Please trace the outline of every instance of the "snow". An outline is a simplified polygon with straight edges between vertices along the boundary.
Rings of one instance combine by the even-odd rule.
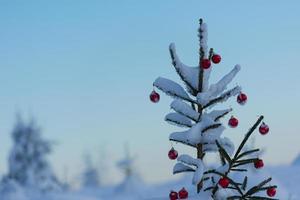
[[[223,116],[227,113],[231,112],[233,110],[231,109],[226,109],[222,110],[214,110],[209,113],[206,114],[209,115],[212,119],[216,120],[218,117]]]
[[[189,96],[185,91],[184,88],[175,82],[171,80],[164,78],[160,77],[158,78],[157,78],[153,84],[155,86],[162,91],[166,93],[166,94],[176,98],[181,98],[185,100],[191,100]]]
[[[241,69],[240,65],[236,65],[231,71],[215,84],[211,84],[208,90],[204,92],[200,93],[199,92],[197,96],[197,100],[201,105],[205,105],[214,98],[221,94],[227,87],[227,86],[233,79],[240,70]]]
[[[195,169],[186,165],[182,163],[179,162],[175,164],[173,168],[173,174],[177,174],[178,173],[190,171],[190,172],[195,171]]]
[[[203,37],[200,37],[200,45],[203,49],[204,53],[204,57],[207,57],[208,56],[207,52],[208,54],[208,47],[207,43],[208,39],[208,34],[207,25],[206,23],[202,23],[200,26],[199,37],[201,32],[201,36]]]
[[[171,189],[177,191],[184,187],[189,191],[189,200],[212,200],[208,193],[201,192],[200,195],[196,195],[195,188],[190,182],[192,174],[181,177],[180,179],[173,181],[164,183],[149,185],[141,185],[138,190],[143,194],[137,197],[134,193],[128,195],[116,190],[121,185],[105,187],[101,187],[88,191],[80,189],[81,190],[73,190],[61,192],[39,193],[31,189],[23,188],[16,183],[12,182],[4,186],[2,183],[0,186],[0,199],[3,200],[109,200],[169,200],[168,195]],[[278,185],[277,193],[275,198],[285,200],[300,200],[300,194],[298,183],[300,179],[300,166],[290,166],[287,165],[283,166],[275,166],[264,169],[258,171],[253,169],[248,172],[251,173],[250,185],[257,182],[257,180],[261,180],[265,177],[272,176],[273,178],[272,183]],[[239,173],[235,173],[235,176],[239,176]],[[136,184],[134,181],[130,182]],[[220,172],[222,169],[218,169]],[[220,192],[226,192],[225,190]]]
[[[201,118],[201,121],[193,125],[189,130],[180,132],[175,132],[171,134],[170,135],[170,140],[172,140],[181,142],[195,146],[204,140],[201,139],[204,137],[210,137],[208,136],[202,136],[207,133],[202,134],[202,131],[207,127],[212,125],[217,124],[216,122],[207,115],[203,115]],[[218,135],[220,135],[222,134],[218,132],[220,131],[224,131],[220,129],[214,129],[214,132],[212,133],[218,133]],[[210,130],[206,132],[212,132],[213,129]],[[206,134],[209,135],[209,133]],[[211,134],[214,135],[216,134]]]
[[[170,50],[173,62],[173,64],[177,72],[185,82],[189,93],[193,95],[193,90],[197,90],[198,86],[198,82],[199,82],[198,78],[199,74],[199,66],[191,67],[186,65],[182,63],[178,56],[176,52],[176,48],[174,43],[171,43],[169,46],[169,50]]]
[[[166,121],[172,124],[174,124],[178,126],[192,127],[192,123],[190,119],[178,113],[170,113],[166,115],[165,120]]]
[[[182,155],[180,155],[177,160],[179,162],[181,162],[187,165],[191,165],[196,167],[195,171],[193,175],[192,183],[195,185],[196,185],[201,182],[203,176],[204,170],[204,165],[202,160],[193,158],[191,156],[184,154]]]
[[[180,100],[177,100],[177,99],[173,101],[170,106],[171,106],[172,109],[177,112],[194,120],[194,121],[198,121],[199,119],[200,114],[194,110],[191,106],[184,102]]]

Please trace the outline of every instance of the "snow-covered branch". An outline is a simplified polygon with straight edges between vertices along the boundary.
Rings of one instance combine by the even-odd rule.
[[[168,113],[170,114],[166,115],[165,120],[166,121],[172,124],[174,124],[178,126],[188,127],[192,127],[192,123],[190,119],[185,116],[178,113]]]
[[[179,98],[187,101],[193,103],[197,103],[193,100],[192,100],[182,87],[180,85],[173,81],[165,78],[159,77],[154,81],[153,85],[162,91],[166,93],[166,94],[175,98]]]
[[[204,114],[201,118],[200,122],[199,122],[195,124],[189,129],[185,131],[179,132],[175,132],[171,134],[170,134],[169,138],[171,141],[175,141],[181,143],[194,147],[197,147],[198,144],[202,144],[204,143],[211,142],[213,145],[215,140],[220,138],[220,136],[224,130],[225,128],[219,123],[218,123],[212,118],[207,114]],[[216,149],[217,151],[217,148],[213,148]]]
[[[185,116],[194,121],[198,121],[200,114],[194,110],[191,106],[180,100],[175,100],[170,104],[172,105],[170,105],[173,110]]]
[[[203,105],[203,109],[211,106],[217,103],[223,102],[225,101],[232,96],[234,96],[240,93],[241,91],[241,87],[239,86],[237,86],[232,89],[228,91],[223,93],[223,94],[218,97],[211,100],[204,106]]]
[[[184,172],[195,172],[195,169],[184,164],[180,162],[178,162],[178,164],[177,162],[173,168],[173,174],[176,174]]]
[[[199,48],[200,53],[199,51],[201,57],[207,57],[208,47],[207,43],[208,39],[208,37],[207,24],[202,22],[204,21],[201,18],[199,21],[199,26],[200,24],[198,31],[199,42],[200,50]]]
[[[207,114],[216,121],[220,121],[218,120],[225,116],[232,111],[231,107],[230,109],[218,110],[214,110],[211,112]]]
[[[220,138],[218,141],[230,156],[231,155],[234,153],[234,144],[226,137],[224,138]],[[211,139],[211,141],[204,143],[203,148],[204,151],[207,152],[217,152],[219,148],[218,147],[215,142],[214,143]]]
[[[194,169],[190,167],[187,165],[195,167],[194,172],[195,170],[192,182],[195,186],[196,185],[201,182],[203,176],[204,170],[204,165],[202,160],[193,158],[190,156],[185,154],[178,157],[177,161],[182,163],[184,164],[175,165],[173,171],[173,173],[177,172],[181,170],[186,170],[191,171]]]
[[[198,79],[199,67],[191,67],[186,65],[182,63],[178,56],[176,52],[175,44],[173,43],[172,42],[169,46],[170,56],[171,54],[172,63],[176,71],[180,77],[186,85],[187,88],[189,93],[194,96],[196,96],[198,92],[197,88],[198,86]]]
[[[233,79],[240,70],[240,65],[236,65],[233,69],[220,80],[217,83],[210,85],[209,89],[198,94],[197,96],[197,100],[200,104],[204,105],[206,104],[215,97],[221,94],[227,87],[227,86]]]

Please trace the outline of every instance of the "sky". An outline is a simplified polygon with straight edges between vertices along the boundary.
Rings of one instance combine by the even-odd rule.
[[[222,107],[233,107],[235,116],[240,119],[240,126],[236,129],[227,129],[224,135],[231,138],[237,144],[259,115],[263,114],[270,129],[268,136],[255,135],[255,145],[265,150],[264,158],[266,165],[288,164],[300,153],[299,116],[298,118],[300,96],[298,87],[300,83],[299,77],[300,25],[299,1],[274,1],[268,0],[234,1],[166,0],[139,1],[135,0],[119,1],[90,0],[86,1],[55,0],[51,1],[12,1],[0,1],[0,175],[7,171],[7,157],[11,144],[10,133],[14,125],[16,112],[22,113],[25,119],[35,118],[42,129],[44,137],[55,142],[53,153],[49,157],[54,169],[59,176],[71,182],[76,182],[83,167],[83,155],[91,154],[97,166],[107,170],[102,177],[107,182],[118,182],[122,176],[115,166],[116,162],[124,156],[124,144],[128,143],[132,155],[136,156],[136,168],[147,182],[159,182],[175,178],[171,174],[174,163],[167,158],[167,152],[172,147],[167,137],[171,132],[181,130],[164,122],[164,117],[169,111],[170,98],[161,93],[161,100],[157,105],[149,102],[149,94],[152,90],[152,83],[159,75],[181,82],[171,64],[168,48],[169,43],[175,42],[178,54],[186,64],[197,65],[198,57],[198,44],[197,31],[199,18],[203,18],[208,25],[208,42],[222,57],[222,63],[213,67],[212,82],[217,81],[236,64],[240,64],[243,68],[231,86],[241,85],[249,100],[245,106],[238,105],[233,98]],[[172,144],[181,153],[189,153],[196,154],[193,150],[179,144]]]

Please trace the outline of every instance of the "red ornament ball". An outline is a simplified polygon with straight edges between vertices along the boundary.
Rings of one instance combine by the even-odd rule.
[[[270,188],[268,188],[267,191],[267,195],[270,197],[274,197],[276,194],[276,188],[274,187]]]
[[[222,188],[227,188],[228,187],[230,182],[228,178],[224,177],[220,179],[218,183]]]
[[[240,93],[237,97],[237,102],[242,105],[244,105],[247,101],[247,95],[243,93]]]
[[[210,60],[208,59],[202,59],[201,62],[201,66],[203,69],[207,69],[210,68],[211,64]]]
[[[259,128],[259,130],[260,134],[265,135],[269,132],[269,126],[266,124],[264,123],[263,122]]]
[[[172,200],[177,200],[178,198],[178,193],[174,191],[171,191],[169,195],[169,199]]]
[[[168,152],[168,156],[171,160],[175,160],[178,156],[178,152],[173,148]]]
[[[264,167],[264,163],[262,159],[258,159],[258,160],[254,162],[254,166],[256,169],[260,169],[260,168]]]
[[[233,128],[237,127],[239,122],[238,119],[232,116],[229,120],[228,123],[228,125],[232,128]]]
[[[156,92],[153,90],[150,95],[149,97],[150,99],[153,103],[157,103],[160,99],[160,95]]]
[[[214,54],[211,59],[212,59],[212,62],[216,64],[220,63],[221,61],[221,56],[217,54]]]
[[[179,198],[182,199],[187,199],[188,197],[188,192],[184,187],[177,193],[179,194]]]

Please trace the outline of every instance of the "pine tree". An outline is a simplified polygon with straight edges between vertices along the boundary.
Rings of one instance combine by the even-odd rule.
[[[202,191],[210,192],[212,199],[251,199],[255,200],[264,199],[272,199],[261,193],[263,191],[267,191],[268,196],[273,197],[276,192],[276,185],[270,185],[271,178],[268,178],[253,186],[249,186],[247,172],[246,166],[253,165],[257,168],[264,166],[262,160],[257,157],[259,149],[246,149],[245,145],[250,137],[258,127],[261,134],[266,134],[269,130],[267,125],[263,123],[263,116],[260,116],[246,134],[243,140],[235,151],[234,145],[229,138],[222,137],[222,133],[226,129],[221,120],[233,110],[229,108],[221,110],[212,110],[213,107],[226,101],[233,96],[237,96],[237,103],[244,104],[247,100],[247,96],[242,91],[240,86],[236,86],[231,89],[227,90],[229,84],[240,70],[240,65],[236,65],[233,69],[216,83],[210,85],[209,80],[213,66],[211,64],[218,64],[221,60],[221,56],[216,53],[214,49],[208,50],[207,41],[207,25],[200,19],[200,26],[198,30],[199,42],[200,46],[199,51],[199,64],[195,67],[191,67],[182,63],[177,54],[174,43],[170,44],[169,49],[173,66],[186,87],[186,90],[179,84],[171,80],[160,77],[154,81],[153,86],[174,98],[171,107],[175,112],[169,113],[165,118],[166,121],[177,126],[186,128],[185,131],[171,133],[168,140],[190,146],[195,149],[197,157],[195,158],[186,154],[180,155],[177,159],[177,151],[172,148],[169,153],[169,158],[178,160],[173,169],[174,174],[185,172],[190,172],[194,173],[192,182],[196,187],[198,194]],[[217,152],[220,158],[221,164],[220,168],[209,169],[202,160],[208,152]],[[238,119],[232,116],[227,124],[233,128],[237,127],[238,123]],[[150,95],[151,102],[158,102],[160,97],[154,89]],[[243,177],[242,180],[236,180],[232,178],[234,173],[240,173],[238,177]]]
[[[125,146],[125,157],[117,163],[117,166],[122,170],[124,174],[124,178],[122,182],[117,186],[116,191],[117,193],[130,194],[134,194],[138,196],[139,196],[141,191],[144,190],[144,184],[142,180],[136,170],[134,166],[135,158],[130,155],[129,151],[128,146]]]
[[[53,173],[51,168],[46,158],[47,155],[51,153],[51,143],[48,141],[42,138],[40,128],[36,126],[36,125],[33,119],[29,124],[25,124],[20,116],[18,116],[17,121],[12,132],[13,147],[11,149],[8,162],[9,166],[8,171],[8,175],[2,180],[5,182],[12,180],[24,187],[31,187],[43,191],[56,190],[60,188],[60,184],[59,182]]]
[[[85,169],[82,175],[83,180],[82,185],[83,187],[88,188],[95,188],[100,186],[99,176],[98,171],[94,165],[93,164],[90,155],[86,155],[85,158]]]

